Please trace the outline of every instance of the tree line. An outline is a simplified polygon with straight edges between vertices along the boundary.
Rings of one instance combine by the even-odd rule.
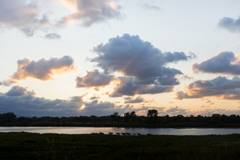
[[[200,115],[196,116],[190,115],[192,116],[185,116],[181,115],[173,116],[165,115],[167,116],[158,116],[158,111],[154,109],[148,111],[147,116],[137,116],[136,112],[127,112],[121,117],[117,112],[110,115],[104,116],[100,116],[98,117],[93,115],[91,116],[85,116],[63,117],[51,117],[47,116],[41,117],[18,117],[12,112],[0,114],[0,126],[75,126],[98,127],[155,127],[166,128],[173,127],[171,128],[186,127],[209,127],[213,128],[215,127],[219,128],[224,127],[233,127],[240,128],[240,116],[233,114],[229,116],[222,114],[223,115],[218,114],[214,114],[211,116],[202,116]]]

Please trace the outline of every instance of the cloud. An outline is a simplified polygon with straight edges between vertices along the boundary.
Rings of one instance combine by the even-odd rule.
[[[230,80],[225,77],[222,77],[220,76],[216,78],[211,80],[198,80],[193,82],[188,85],[185,85],[185,92],[181,91],[178,91],[176,94],[176,99],[180,99],[179,100],[183,99],[194,98],[213,97],[217,97],[219,99],[238,100],[239,100],[240,96],[240,81],[238,81]]]
[[[68,16],[63,17],[60,23],[61,24],[65,24],[76,21],[80,21],[83,26],[88,27],[95,23],[104,22],[105,22],[109,19],[119,19],[122,15],[120,11],[121,7],[115,3],[114,4],[114,0],[70,0],[64,0],[64,2],[69,4],[69,6],[73,6],[75,11],[75,12]]]
[[[183,75],[178,78],[181,80],[188,80],[195,79],[191,76]]]
[[[106,22],[110,19],[120,19],[123,15],[120,11],[122,7],[118,5],[112,0],[49,0],[11,0],[0,0],[0,28],[12,28],[17,29],[26,35],[26,36],[31,37],[35,35],[37,31],[48,32],[54,29],[63,27],[67,24],[74,22],[80,22],[83,26],[88,27],[95,23]],[[58,34],[52,33],[47,34],[45,38],[54,39],[60,38]],[[66,7],[70,10],[71,14],[63,8]],[[59,15],[59,9],[63,15]]]
[[[28,89],[20,86],[13,86],[8,92],[4,93],[0,93],[0,113],[13,112],[19,116],[78,116],[83,115],[87,116],[94,115],[98,116],[109,115],[115,112],[123,113],[132,108],[128,105],[124,106],[118,106],[112,103],[108,102],[103,102],[96,100],[88,102],[83,100],[83,96],[77,96],[71,97],[67,100],[63,100],[59,99],[52,100],[38,97],[36,97],[36,93],[33,91],[28,91]]]
[[[51,80],[53,80],[52,76],[56,74],[60,74],[71,71],[75,70],[76,68],[74,60],[69,56],[65,56],[61,58],[50,58],[49,60],[43,59],[41,59],[37,61],[31,61],[31,60],[27,58],[20,60],[18,60],[18,68],[16,72],[11,76],[10,76],[8,80],[6,80],[1,84],[10,85],[11,83],[15,83],[16,81],[23,80],[29,78],[33,78],[44,81]]]
[[[236,75],[240,74],[240,56],[238,55],[236,55],[232,52],[225,51],[219,53],[215,56],[203,62],[193,64],[192,68],[194,73],[210,73],[217,74],[215,73],[224,74],[231,74]]]
[[[231,32],[240,32],[240,17],[237,19],[236,20],[232,18],[228,17],[223,17],[225,18],[220,19],[218,23],[218,26],[227,30]]]
[[[208,116],[212,116],[212,114],[218,114],[231,115],[236,114],[234,115],[239,115],[240,113],[240,111],[238,110],[223,109],[221,108],[215,108],[211,109],[210,108],[206,109],[193,112],[193,115],[197,115]]]
[[[33,29],[27,28],[23,28],[25,29],[21,29],[21,30],[26,36],[31,37],[35,34],[35,30]]]
[[[60,39],[62,37],[58,34],[54,33],[49,33],[45,35],[45,38],[53,40],[51,39]]]
[[[202,98],[203,101],[205,101],[205,104],[209,105],[213,105],[216,104],[209,99],[207,98]]]
[[[180,115],[187,116],[193,115],[196,116],[200,115],[205,116],[211,116],[213,114],[218,114],[231,115],[233,114],[238,115],[240,114],[240,110],[235,110],[216,108],[205,108],[207,106],[202,106],[206,109],[196,110],[195,111],[188,109],[182,108],[178,106],[169,108],[161,107],[156,108],[152,107],[143,107],[143,110],[139,110],[141,111],[137,112],[137,115],[140,115],[141,112],[141,115],[146,116],[147,114],[147,110],[150,109],[154,109],[158,110],[158,116],[167,116],[165,115],[174,116]]]
[[[107,44],[99,44],[92,49],[99,55],[92,59],[91,62],[96,62],[98,67],[102,68],[106,74],[117,72],[121,73],[125,76],[130,76],[134,77],[134,83],[143,84],[148,84],[171,85],[175,85],[179,84],[178,80],[174,77],[177,75],[182,74],[182,72],[176,69],[166,67],[166,65],[173,62],[184,61],[188,60],[194,57],[193,54],[186,56],[186,54],[182,52],[178,52],[170,53],[171,52],[164,53],[160,50],[151,45],[151,43],[142,40],[137,36],[132,36],[125,34],[121,37],[111,38]]]
[[[2,81],[4,82],[0,82],[0,85],[9,86],[12,84],[17,83],[17,81],[9,79],[7,80]]]
[[[132,96],[136,94],[151,94],[166,93],[171,92],[173,91],[173,87],[171,86],[151,85],[135,84],[133,82],[133,78],[131,77],[118,77],[118,81],[115,84],[114,91],[108,96],[113,97],[120,97],[125,95]]]
[[[175,116],[179,114],[184,115],[205,115],[212,114],[216,113],[229,115],[234,114],[240,114],[238,110],[216,109],[218,108],[212,109],[208,109],[196,111],[192,111],[188,109],[181,108],[177,106],[172,108],[158,107],[158,108],[150,106],[143,106],[121,105],[117,105],[113,103],[109,102],[104,102],[96,100],[90,101],[83,101],[84,94],[83,96],[78,96],[70,97],[69,99],[65,100],[58,99],[52,100],[44,98],[37,97],[35,91],[29,91],[28,88],[19,86],[13,86],[8,92],[4,93],[0,93],[0,113],[14,112],[18,116],[25,116],[29,117],[34,116],[60,116],[58,117],[65,116],[63,117],[70,116],[81,116],[79,115],[88,116],[94,115],[99,116],[104,116],[109,115],[117,111],[121,116],[124,113],[134,111],[139,115],[141,113],[145,113],[142,115],[146,116],[148,110],[153,108],[158,110],[159,116],[164,116],[166,115]]]
[[[175,62],[183,60],[184,61],[185,59],[185,61],[187,60],[196,58],[196,55],[194,53],[190,52],[191,53],[187,56],[184,52],[176,52],[170,53],[172,52],[166,52],[165,54],[164,52],[164,57],[166,61],[166,62],[170,63],[168,62]]]
[[[32,96],[36,94],[34,92],[30,92],[26,89],[28,88],[24,88],[19,86],[15,86],[11,88],[6,94],[8,96],[19,96],[28,95]]]
[[[177,106],[175,107],[173,107],[168,109],[164,111],[165,115],[175,116],[180,115],[189,115],[189,111],[190,113],[189,109],[186,109],[180,108]]]
[[[140,103],[144,102],[144,98],[139,96],[135,98],[133,97],[127,97],[123,98],[125,99],[125,103]]]
[[[147,100],[140,96],[136,97],[135,98],[133,97],[125,97],[124,100],[125,98],[125,103],[150,103],[154,102],[153,98],[152,100]]]
[[[132,96],[136,94],[155,94],[169,92],[173,92],[173,86],[180,84],[176,76],[182,75],[181,71],[176,69],[167,67],[167,65],[171,63],[175,63],[179,61],[186,61],[195,58],[195,54],[191,53],[188,55],[182,52],[166,52],[164,53],[160,50],[151,45],[151,43],[143,41],[137,36],[132,36],[125,34],[121,37],[111,38],[108,43],[104,44],[98,44],[92,49],[99,55],[90,61],[97,63],[97,66],[104,70],[104,73],[98,73],[96,77],[99,83],[102,82],[98,76],[105,77],[109,77],[105,84],[109,84],[111,79],[109,76],[117,72],[123,75],[119,77],[115,77],[114,82],[114,91],[109,94],[110,97],[120,97],[125,95]],[[81,86],[87,86],[82,83],[83,79],[83,78],[77,79]],[[84,78],[90,77],[86,82],[94,78],[90,75]]]
[[[23,32],[25,35],[30,37],[33,36],[36,31],[40,29],[46,29],[53,24],[49,21],[49,13],[41,13],[39,7],[42,2],[40,1],[35,0],[30,2],[31,1],[25,0],[0,0],[0,25],[9,28],[16,28]]]
[[[6,93],[0,93],[0,112],[3,113],[9,112],[13,112],[18,115],[25,116],[34,116],[59,115],[57,116],[64,115],[73,115],[75,111],[79,109],[83,104],[81,97],[73,97],[69,100],[61,100],[57,99],[55,100],[51,100],[43,98],[36,97],[35,95],[36,95],[34,91],[29,91],[25,88],[18,86],[14,86],[13,88]]]
[[[110,75],[105,75],[104,73],[100,73],[97,69],[92,71],[87,71],[87,75],[83,77],[77,77],[76,80],[77,84],[76,85],[77,88],[86,87],[103,87],[109,85],[112,80],[114,80],[114,76]]]
[[[89,116],[93,115],[100,116],[104,116],[112,114],[117,111],[121,116],[126,112],[147,110],[149,107],[135,107],[131,105],[117,105],[113,103],[109,102],[104,102],[94,99],[90,101],[85,101],[84,98],[87,95],[77,96],[73,96],[66,100],[58,99],[52,100],[44,98],[37,97],[35,91],[29,91],[27,87],[15,86],[6,93],[0,93],[0,113],[14,112],[18,116],[61,116],[81,116],[79,115],[85,116]]]
[[[147,3],[146,3],[143,5],[141,6],[146,9],[160,11],[161,10],[160,7],[159,7],[155,5],[151,5]]]

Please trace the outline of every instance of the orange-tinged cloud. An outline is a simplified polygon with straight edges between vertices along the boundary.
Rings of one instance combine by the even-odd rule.
[[[178,91],[176,94],[176,99],[180,99],[178,100],[184,99],[195,98],[214,97],[219,99],[238,100],[240,97],[240,82],[236,77],[231,80],[230,80],[225,77],[222,77],[220,76],[216,78],[211,80],[198,80],[191,83],[187,85],[185,85],[185,89],[184,87],[185,92],[181,91]],[[207,101],[207,103],[211,104],[215,104],[210,101]]]
[[[3,81],[7,83],[5,84],[15,83],[20,80],[24,80],[28,78],[33,78],[44,81],[51,80],[53,80],[53,76],[57,74],[61,74],[72,71],[76,70],[76,68],[74,60],[69,56],[65,56],[61,58],[51,58],[48,60],[44,59],[36,60],[38,61],[33,61],[27,58],[21,59],[23,60],[18,60],[18,66],[17,70],[13,75],[8,78],[10,79]]]

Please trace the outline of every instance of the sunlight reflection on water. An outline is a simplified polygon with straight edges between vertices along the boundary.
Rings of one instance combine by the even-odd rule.
[[[69,134],[86,134],[97,133],[101,132],[105,134],[108,134],[108,132],[113,132],[114,134],[123,132],[134,133],[148,134],[159,135],[207,135],[214,134],[219,135],[236,134],[240,134],[240,129],[219,128],[183,128],[179,129],[171,128],[153,128],[155,129],[149,128],[121,128],[101,127],[0,127],[0,132],[20,132],[25,131],[23,132],[39,133],[43,134],[44,133],[48,133]]]

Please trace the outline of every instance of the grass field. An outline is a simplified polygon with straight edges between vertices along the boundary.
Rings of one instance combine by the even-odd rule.
[[[206,159],[205,160],[213,159],[224,160],[228,159],[231,160],[240,160],[240,135],[235,134],[231,135],[220,135],[198,136],[173,136],[153,135],[131,136],[103,135],[98,134],[80,135],[43,134],[26,133],[20,132],[22,133],[0,133],[0,160],[7,160],[17,159],[24,160],[41,160],[52,159],[61,160],[84,159],[88,160],[95,159],[104,159],[109,160],[113,159],[120,160],[141,160],[170,159],[174,160],[178,159],[183,160],[189,159],[196,160]]]

